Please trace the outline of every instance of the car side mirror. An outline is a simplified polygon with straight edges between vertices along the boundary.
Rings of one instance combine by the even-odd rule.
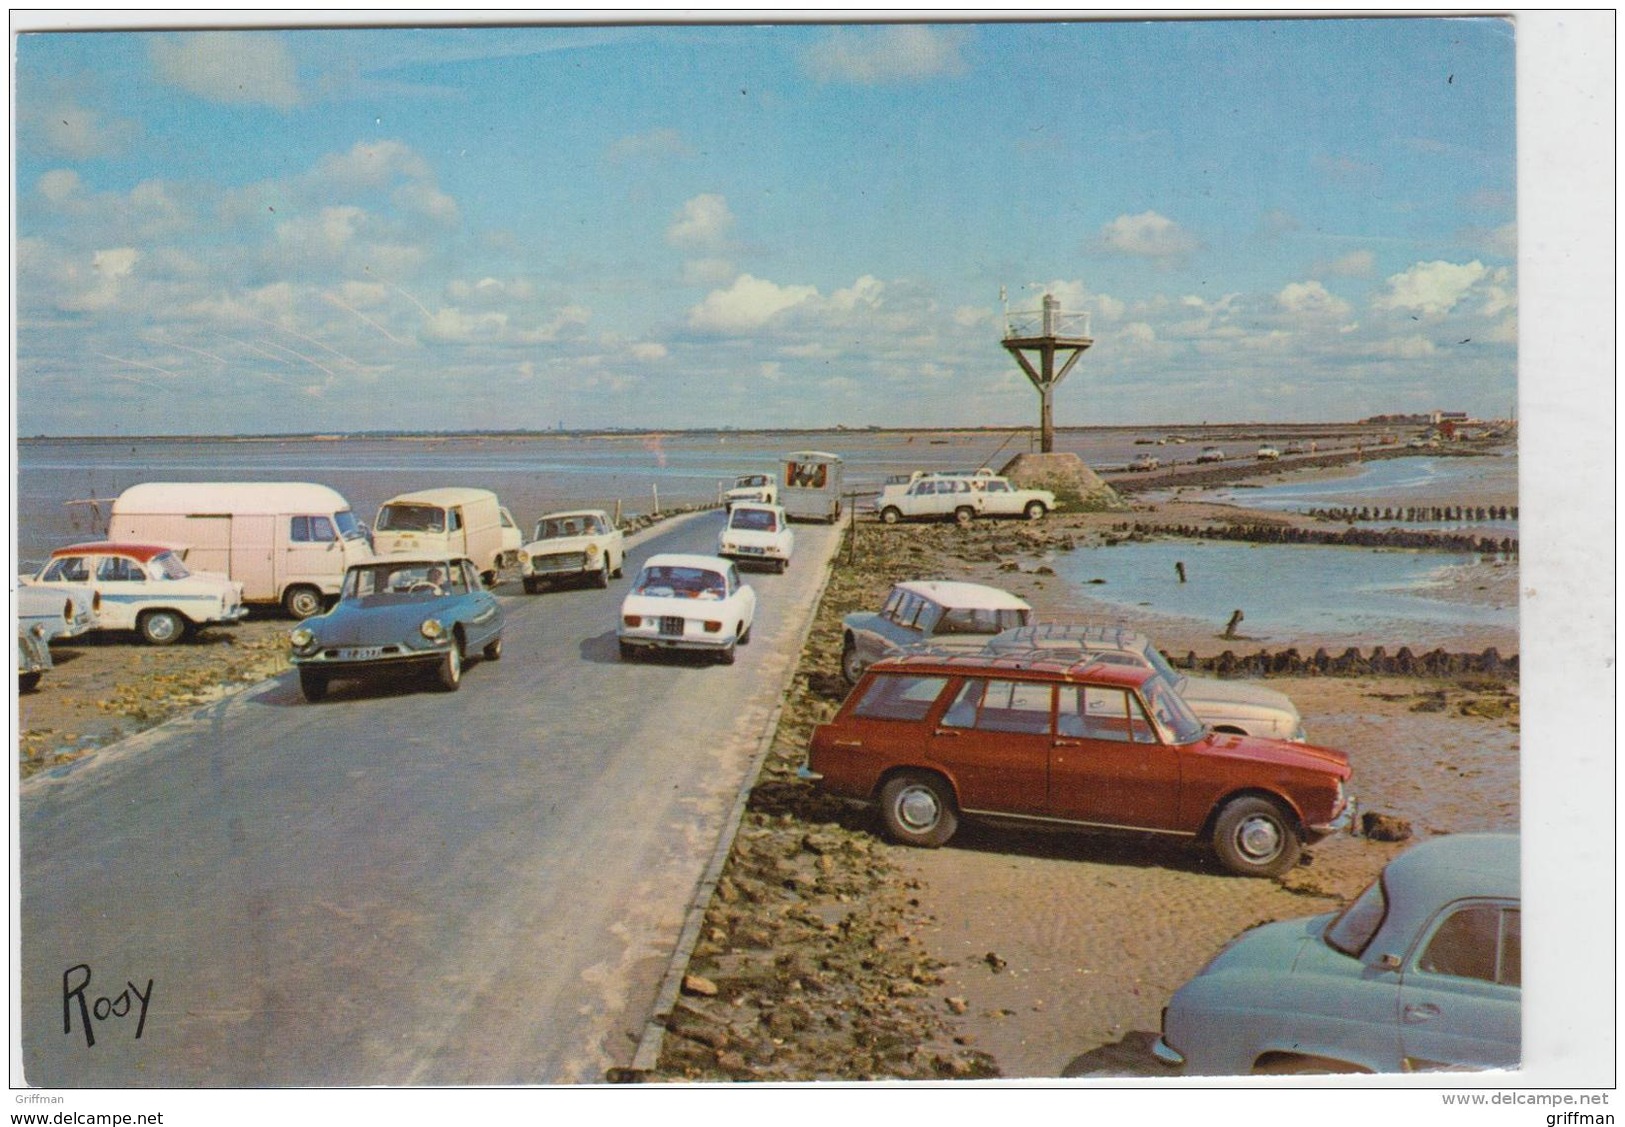
[[[1380,956],[1377,962],[1378,969],[1393,971],[1398,971],[1402,965],[1402,961],[1400,957],[1391,953]]]

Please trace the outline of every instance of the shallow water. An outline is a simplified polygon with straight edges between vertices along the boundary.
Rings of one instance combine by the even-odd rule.
[[[1057,574],[1089,598],[1149,613],[1214,622],[1221,629],[1235,609],[1245,614],[1239,633],[1254,641],[1309,635],[1391,636],[1398,625],[1411,637],[1453,633],[1463,627],[1517,628],[1517,609],[1427,598],[1427,588],[1447,582],[1448,570],[1476,562],[1476,555],[1303,545],[1262,545],[1190,540],[1159,540],[1058,554],[1051,563]],[[1187,582],[1179,583],[1175,563],[1184,563]]]

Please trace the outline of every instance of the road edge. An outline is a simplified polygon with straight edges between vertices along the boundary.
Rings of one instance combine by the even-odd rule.
[[[796,637],[794,656],[779,687],[779,697],[758,737],[758,744],[709,863],[695,889],[676,947],[667,968],[650,1014],[628,1069],[610,1069],[606,1079],[611,1083],[636,1083],[656,1069],[672,1011],[718,881],[732,851],[734,840],[762,767],[775,742],[786,699],[804,655],[843,540],[842,524],[838,518],[828,553],[821,562],[824,574],[812,599],[807,604],[806,617]]]

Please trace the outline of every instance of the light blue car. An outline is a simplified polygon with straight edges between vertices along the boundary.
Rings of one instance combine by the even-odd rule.
[[[1163,1013],[1162,1035],[1152,1049],[1161,1063],[1193,1075],[1380,1072],[1515,1068],[1520,1064],[1521,976],[1519,840],[1516,835],[1462,834],[1425,841],[1391,861],[1372,885],[1340,913],[1261,925],[1233,939],[1198,975],[1177,990]]]
[[[312,702],[323,699],[332,680],[342,678],[368,678],[406,667],[419,667],[433,674],[442,688],[450,692],[460,688],[465,660],[477,652],[493,662],[501,657],[504,614],[496,598],[484,587],[474,563],[465,558],[386,556],[348,568],[337,604],[325,614],[306,619],[290,633],[291,661],[299,672],[302,694]]]

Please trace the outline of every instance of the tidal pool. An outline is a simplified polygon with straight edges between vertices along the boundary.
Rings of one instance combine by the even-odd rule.
[[[1188,540],[1153,540],[1060,554],[1051,563],[1057,573],[1089,598],[1153,614],[1213,622],[1221,629],[1235,609],[1245,613],[1239,634],[1256,641],[1303,635],[1370,635],[1373,641],[1386,642],[1402,627],[1408,643],[1425,644],[1431,634],[1450,635],[1465,627],[1516,628],[1518,607],[1485,605],[1427,597],[1427,590],[1449,584],[1451,570],[1478,562],[1477,555],[1305,545],[1268,545]],[[1180,583],[1175,564],[1183,563],[1187,582]]]

